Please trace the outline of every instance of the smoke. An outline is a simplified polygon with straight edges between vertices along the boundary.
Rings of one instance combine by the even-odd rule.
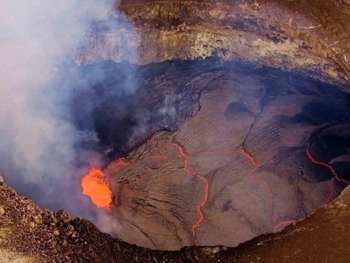
[[[79,85],[79,75],[74,71],[63,67],[70,66],[76,52],[94,21],[108,21],[111,16],[112,8],[115,3],[111,0],[33,0],[29,1],[19,0],[3,0],[0,12],[0,119],[0,168],[7,183],[13,186],[21,194],[28,195],[43,208],[57,209],[63,206],[71,215],[90,216],[85,208],[89,206],[86,198],[81,197],[79,181],[90,165],[101,163],[101,155],[95,151],[76,147],[87,141],[94,142],[98,141],[96,133],[89,131],[82,131],[76,127],[72,119],[71,108],[72,94],[75,89],[89,88],[85,85]],[[103,72],[96,72],[96,80],[103,78]],[[119,26],[114,24],[110,27]]]

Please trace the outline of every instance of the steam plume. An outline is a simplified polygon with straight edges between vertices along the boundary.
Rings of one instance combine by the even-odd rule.
[[[80,193],[79,180],[89,164],[99,162],[101,158],[98,152],[78,150],[76,146],[87,140],[97,140],[94,132],[82,133],[72,123],[68,104],[71,99],[71,93],[76,87],[70,81],[58,82],[62,75],[62,63],[73,56],[86,34],[93,20],[107,20],[111,14],[113,0],[33,0],[29,1],[19,0],[3,0],[0,11],[0,125],[0,169],[3,173],[6,181],[11,185],[21,194],[29,195],[38,204],[45,208],[56,209],[63,206],[72,215],[88,216],[83,208],[79,210],[82,206],[78,201],[84,204],[85,200],[78,200]],[[53,85],[54,82],[62,85]]]

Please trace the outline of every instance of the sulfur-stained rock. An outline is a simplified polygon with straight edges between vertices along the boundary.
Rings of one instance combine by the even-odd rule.
[[[102,60],[111,59],[115,61],[128,61],[134,64],[147,64],[153,62],[161,62],[166,60],[206,58],[212,56],[217,56],[227,61],[232,60],[240,60],[287,69],[311,69],[324,73],[323,80],[337,79],[343,83],[347,82],[350,66],[349,61],[350,47],[347,41],[349,33],[349,17],[346,10],[350,7],[348,2],[338,3],[326,0],[318,1],[294,1],[260,0],[257,1],[124,1],[119,8],[126,16],[126,25],[116,30],[109,29],[108,25],[101,30],[92,31],[86,41],[84,46],[77,54],[77,61],[81,64],[91,63]],[[131,55],[130,50],[136,50],[136,55]]]

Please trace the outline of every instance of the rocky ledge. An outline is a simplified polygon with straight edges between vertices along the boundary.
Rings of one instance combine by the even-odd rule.
[[[118,14],[110,21],[97,25],[86,39],[85,45],[77,54],[77,61],[81,64],[92,63],[110,58],[116,62],[127,61],[133,64],[143,65],[168,60],[206,58],[214,55],[228,61],[239,60],[254,62],[258,65],[264,65],[276,67],[288,70],[311,70],[323,73],[324,80],[337,79],[343,84],[347,82],[350,71],[350,46],[348,41],[350,33],[349,18],[348,12],[350,5],[348,1],[325,0],[317,1],[264,0],[246,1],[239,0],[233,1],[156,1],[124,0],[118,8],[123,15]],[[120,23],[122,15],[125,23]]]
[[[217,247],[192,247],[173,252],[148,250],[113,239],[110,235],[101,232],[88,220],[78,218],[72,219],[62,210],[54,212],[40,209],[26,197],[18,196],[14,190],[6,185],[1,178],[0,187],[0,261],[4,263],[11,262],[21,263],[28,262],[80,262],[84,263],[133,262],[233,262],[241,263],[256,262],[320,262],[348,262],[350,252],[345,241],[350,238],[350,228],[348,223],[350,198],[350,187],[346,188],[339,197],[301,222],[290,226],[276,234],[264,235],[242,244],[235,248]]]

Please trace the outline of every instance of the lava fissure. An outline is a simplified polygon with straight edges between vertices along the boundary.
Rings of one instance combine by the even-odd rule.
[[[255,168],[257,168],[261,166],[261,164],[260,164],[255,160],[253,156],[252,156],[244,149],[243,148],[240,152],[244,157],[248,159]]]
[[[315,160],[313,156],[311,154],[309,150],[306,150],[305,154],[311,162],[317,165],[323,166],[329,170],[333,177],[331,180],[329,180],[327,184],[329,191],[324,205],[328,204],[332,199],[333,193],[333,187],[332,187],[334,180],[348,184],[349,184],[349,182],[345,180],[340,178],[331,165]],[[274,232],[277,232],[279,227],[300,221],[304,219],[302,219],[295,221],[293,220],[283,221],[274,226]]]
[[[346,184],[350,184],[350,182],[346,180],[339,178],[338,174],[336,172],[331,165],[315,160],[313,156],[311,154],[309,150],[306,150],[306,155],[311,162],[317,165],[319,165],[325,167],[330,171],[332,175],[337,181],[342,182]]]
[[[255,171],[255,170],[261,166],[254,158],[253,156],[249,154],[246,150],[242,149],[241,154],[249,160],[254,167],[248,174],[248,177],[255,181],[256,181],[263,185],[264,188],[269,198],[270,216],[270,220],[273,227],[273,231],[274,233],[278,232],[281,227],[297,222],[302,220],[304,219],[295,220],[291,220],[281,221],[277,223],[275,223],[273,218],[274,208],[274,196],[268,183],[264,180],[257,177],[251,174]]]
[[[243,148],[240,152],[245,158],[249,160],[249,162],[255,167],[248,173],[248,177],[257,182],[261,184],[264,188],[269,198],[269,205],[270,217],[270,221],[272,225],[274,228],[275,230],[275,226],[273,218],[273,194],[268,183],[264,180],[255,176],[252,174],[255,170],[261,166],[262,165],[258,163],[253,156],[244,149]]]
[[[196,242],[196,245],[200,245],[196,234],[196,228],[198,228],[202,222],[204,218],[202,210],[202,206],[203,208],[207,202],[209,193],[209,183],[207,179],[203,176],[199,174],[191,172],[188,168],[188,160],[189,156],[185,153],[185,151],[182,146],[178,143],[172,143],[172,144],[179,152],[179,157],[183,159],[184,166],[183,168],[186,174],[197,177],[197,178],[203,182],[204,186],[204,192],[203,197],[200,203],[199,205],[198,203],[197,209],[199,216],[198,220],[192,225],[191,229],[192,233],[195,238]]]
[[[332,185],[333,187],[333,182],[335,178],[331,178],[333,179],[329,180],[328,184],[327,184],[329,189],[329,193],[327,199],[326,204],[330,202],[332,199],[333,193],[333,189]]]
[[[285,226],[289,225],[296,222],[296,220],[288,220],[286,221],[282,221],[275,225],[274,228],[274,233],[277,233],[279,228]]]

